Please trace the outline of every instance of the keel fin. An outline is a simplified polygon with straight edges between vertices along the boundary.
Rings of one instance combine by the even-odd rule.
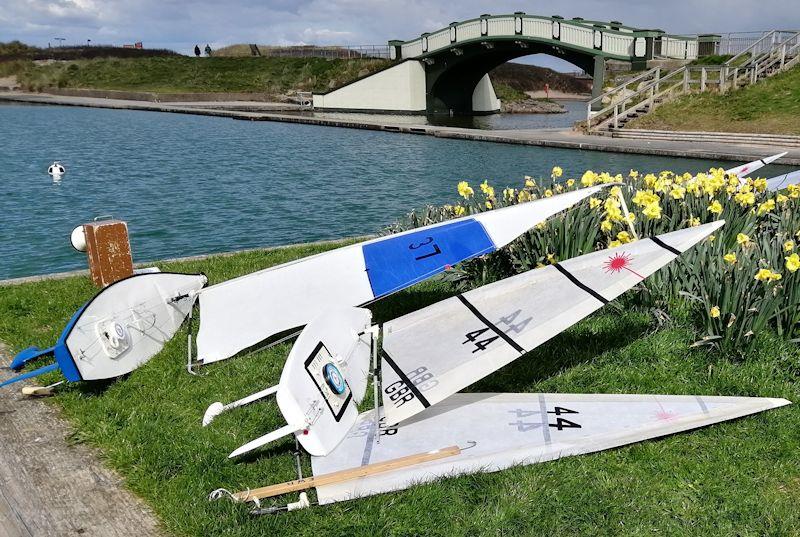
[[[58,364],[54,363],[55,364],[50,364],[29,372],[22,374],[0,383],[0,388],[1,388],[14,383],[31,378],[53,371],[59,370]]]

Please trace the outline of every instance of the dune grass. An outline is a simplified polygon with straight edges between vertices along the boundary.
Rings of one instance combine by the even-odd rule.
[[[71,384],[50,400],[76,428],[69,440],[98,446],[108,464],[120,472],[127,486],[151,505],[170,534],[187,536],[340,535],[740,535],[795,535],[800,524],[800,410],[792,406],[699,430],[605,452],[488,474],[460,477],[381,496],[273,516],[250,517],[246,507],[225,501],[209,502],[206,494],[219,487],[237,490],[293,479],[292,441],[284,440],[238,463],[225,459],[230,450],[283,423],[274,402],[258,403],[221,416],[207,429],[199,424],[206,406],[213,401],[229,401],[277,383],[289,344],[207,367],[198,378],[185,373],[185,329],[154,359],[125,378],[105,384]],[[783,397],[800,401],[800,353],[797,348],[766,334],[750,354],[738,360],[688,347],[696,337],[678,311],[670,323],[659,327],[650,315],[628,308],[628,301],[622,299],[472,387],[472,391],[693,394]],[[95,292],[86,276],[73,278],[0,288],[0,339],[16,350],[31,344],[52,344],[71,313]],[[214,282],[336,246],[331,244],[258,252],[162,266],[163,270],[202,271]],[[373,308],[376,319],[387,320],[455,293],[451,284],[436,281],[422,284],[377,303]]]
[[[363,59],[351,60],[313,58],[196,58],[176,56],[132,59],[107,58],[36,65],[32,62],[12,62],[4,68],[10,74],[16,74],[21,85],[29,90],[43,90],[49,87],[161,92],[166,93],[199,92],[252,92],[282,94],[289,90],[323,91],[384,67],[388,61]]]
[[[795,67],[790,70],[750,86],[723,94],[707,92],[684,96],[658,107],[655,111],[631,122],[626,126],[633,128],[668,130],[765,133],[800,135],[800,67]]]

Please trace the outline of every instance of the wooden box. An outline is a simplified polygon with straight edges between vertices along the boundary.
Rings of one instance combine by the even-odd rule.
[[[116,220],[104,220],[84,224],[84,228],[89,266],[90,271],[93,282],[100,287],[104,287],[133,274],[132,256],[129,239],[127,225],[124,221]]]

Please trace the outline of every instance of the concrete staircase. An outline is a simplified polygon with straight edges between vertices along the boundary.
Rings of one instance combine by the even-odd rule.
[[[688,93],[711,91],[722,93],[756,83],[800,64],[800,31],[776,31],[769,32],[721,65],[688,65],[668,72],[660,67],[653,68],[596,97],[587,103],[587,131],[593,134],[609,134],[621,131],[629,121],[652,111],[662,104]],[[591,109],[605,105],[597,111]]]

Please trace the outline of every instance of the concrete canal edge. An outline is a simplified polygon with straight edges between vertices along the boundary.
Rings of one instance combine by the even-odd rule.
[[[800,165],[800,148],[783,148],[772,145],[753,145],[710,142],[663,140],[645,140],[588,135],[569,130],[558,129],[514,130],[486,130],[402,123],[387,123],[367,114],[357,120],[282,113],[267,109],[255,111],[252,103],[218,103],[212,109],[207,102],[175,103],[157,103],[142,101],[15,92],[0,93],[0,101],[69,106],[120,109],[202,115],[254,121],[268,121],[373,130],[386,132],[432,136],[445,139],[454,139],[568,149],[726,161],[747,162],[787,150],[787,155],[775,162],[784,165]],[[244,106],[247,110],[236,110]]]

